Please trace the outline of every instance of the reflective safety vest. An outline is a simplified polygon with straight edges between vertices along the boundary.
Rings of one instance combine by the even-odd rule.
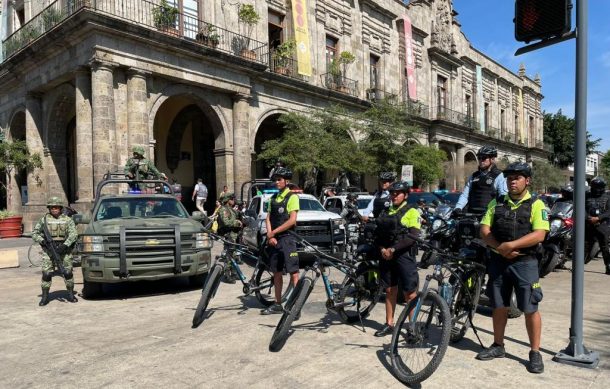
[[[393,245],[404,238],[408,235],[408,228],[401,224],[401,220],[411,207],[411,206],[405,204],[400,208],[398,209],[396,213],[390,215],[388,209],[384,210],[379,217],[375,219],[376,225],[375,236],[376,234],[375,242],[377,246],[388,247]]]
[[[495,198],[497,194],[494,186],[496,178],[503,173],[494,165],[490,171],[486,173],[482,173],[480,170],[472,174],[471,184],[468,199],[468,211],[474,213],[484,213],[490,201]]]

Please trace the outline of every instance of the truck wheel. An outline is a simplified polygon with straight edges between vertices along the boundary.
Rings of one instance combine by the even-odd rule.
[[[82,296],[86,299],[94,299],[101,296],[103,291],[102,288],[102,284],[100,283],[85,280],[83,281],[83,285]]]
[[[190,286],[199,288],[203,287],[207,274],[208,273],[203,273],[198,275],[190,276],[188,277],[188,281]]]

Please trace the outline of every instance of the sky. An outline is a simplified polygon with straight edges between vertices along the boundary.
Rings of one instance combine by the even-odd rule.
[[[533,77],[537,72],[541,76],[543,100],[541,109],[550,113],[556,113],[560,108],[566,116],[574,117],[575,83],[575,43],[574,39],[515,57],[514,52],[525,44],[515,41],[513,20],[514,14],[514,0],[453,0],[453,8],[458,14],[457,18],[466,37],[474,47],[516,73],[520,63],[525,63],[527,76]],[[610,12],[610,0],[588,0],[589,11],[588,26],[589,41],[588,46],[588,75],[587,128],[594,139],[601,138],[600,151],[610,150],[610,23],[606,20]],[[576,21],[574,11],[572,17],[572,27],[575,28]],[[573,12],[576,6],[573,0]]]

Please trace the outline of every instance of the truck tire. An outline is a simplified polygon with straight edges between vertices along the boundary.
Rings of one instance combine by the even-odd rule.
[[[100,283],[83,280],[83,284],[82,295],[85,299],[94,299],[99,297],[103,294],[102,284]]]

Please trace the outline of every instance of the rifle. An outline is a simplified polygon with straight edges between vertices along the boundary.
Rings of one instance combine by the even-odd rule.
[[[55,243],[52,238],[47,225],[46,216],[45,214],[43,226],[44,241],[43,247],[46,248],[54,265],[60,272],[62,277],[65,278],[66,271],[60,256],[57,252],[56,249]]]

